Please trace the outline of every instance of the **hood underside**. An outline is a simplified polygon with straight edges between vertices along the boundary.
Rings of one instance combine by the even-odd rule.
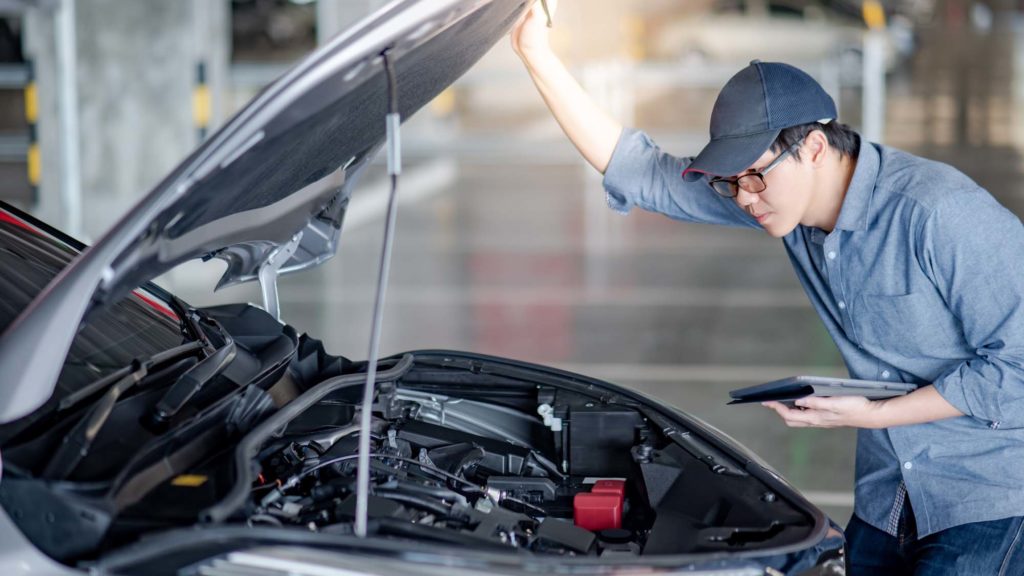
[[[521,0],[406,0],[391,3],[308,56],[262,92],[152,190],[94,246],[84,252],[46,288],[0,338],[0,365],[5,366],[8,385],[0,388],[0,424],[32,412],[50,396],[77,327],[91,310],[119,299],[138,286],[191,259],[215,257],[229,264],[220,286],[256,279],[261,267],[274,258],[283,259],[282,273],[319,265],[335,253],[344,211],[359,175],[385,140],[388,95],[383,53],[394,66],[399,111],[403,119],[417,111],[471,67],[507,31],[525,5]]]

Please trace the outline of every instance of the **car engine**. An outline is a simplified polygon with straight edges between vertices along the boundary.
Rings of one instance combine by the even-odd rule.
[[[382,385],[375,404],[371,441],[371,479],[368,511],[370,531],[378,535],[500,550],[520,549],[538,553],[609,557],[735,550],[772,544],[806,535],[809,519],[749,475],[732,458],[627,399],[595,390],[581,394],[566,387],[519,380],[517,372],[465,358],[417,356],[414,366],[396,381]],[[286,427],[260,445],[252,464],[260,471],[250,486],[244,521],[251,526],[295,527],[320,533],[351,534],[355,515],[359,385],[335,389],[288,420]]]

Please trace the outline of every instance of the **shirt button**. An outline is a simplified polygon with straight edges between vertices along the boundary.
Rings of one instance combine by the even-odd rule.
[[[838,303],[838,307],[841,309],[845,309],[846,305],[845,302],[841,301],[839,302]]]
[[[827,256],[830,260],[834,260],[836,257],[836,253],[835,251],[832,251],[828,252]]]
[[[889,378],[891,374],[888,370],[884,370],[881,374],[881,377],[885,379]]]
[[[913,465],[912,462],[908,462],[910,461],[906,462],[903,465],[906,470],[908,470],[912,469]]]

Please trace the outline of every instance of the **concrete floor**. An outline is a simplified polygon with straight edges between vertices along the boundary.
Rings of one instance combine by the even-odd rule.
[[[464,109],[458,120],[413,119],[408,130],[407,160],[382,345],[384,355],[417,348],[453,348],[548,363],[635,388],[699,416],[757,452],[842,524],[852,512],[854,434],[852,430],[791,430],[761,406],[726,406],[728,390],[794,374],[845,375],[841,360],[797,282],[780,244],[761,233],[682,224],[637,211],[624,218],[605,209],[599,179],[581,162],[537,103],[539,99],[521,73],[511,90],[534,107],[508,112]],[[982,36],[967,28],[944,28],[922,33],[918,55],[889,78],[887,142],[957,166],[983,184],[1019,214],[1023,215],[1020,152],[1024,140],[1020,113],[1022,52],[1011,22]],[[382,228],[380,222],[384,186],[379,172],[366,178],[366,192],[354,199],[338,256],[324,267],[282,280],[282,310],[286,321],[326,341],[331,351],[355,358],[365,358]],[[688,103],[686,113],[666,107],[673,94],[638,101],[634,119],[677,153],[695,153],[704,135],[685,126],[705,125],[715,91],[675,95]],[[170,285],[196,304],[259,298],[251,287],[228,290],[212,298],[186,280],[193,272],[180,272],[167,279]]]

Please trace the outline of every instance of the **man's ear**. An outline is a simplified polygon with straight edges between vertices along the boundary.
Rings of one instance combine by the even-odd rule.
[[[829,147],[828,139],[821,130],[812,130],[805,138],[806,152],[813,168],[818,168],[824,165]]]

